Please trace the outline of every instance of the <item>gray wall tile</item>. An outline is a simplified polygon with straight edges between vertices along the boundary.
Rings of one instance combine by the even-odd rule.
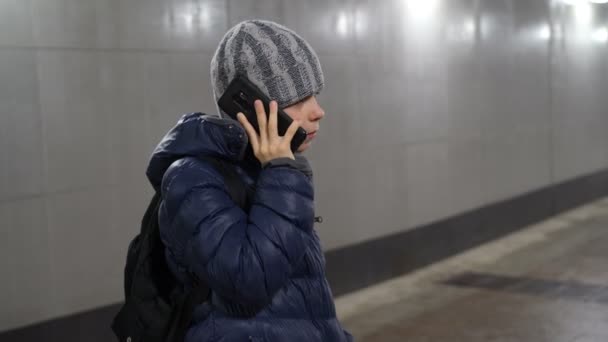
[[[153,148],[150,143],[150,119],[145,106],[146,101],[144,68],[141,62],[145,55],[141,53],[126,53],[104,52],[99,55],[101,98],[100,115],[107,118],[109,122],[108,139],[110,146],[110,161],[111,183],[115,184],[140,181],[144,173],[147,162]]]
[[[462,141],[454,140],[449,142],[448,158],[449,180],[449,193],[446,195],[450,198],[451,204],[451,208],[450,215],[463,212],[483,206],[486,202],[484,196],[484,185],[482,181],[484,172],[483,163],[483,151],[481,142],[477,140]]]
[[[53,271],[49,283],[52,293],[54,314],[58,316],[98,307],[116,300],[122,294],[121,269],[124,264],[124,255],[118,255],[119,251],[124,251],[124,245],[117,245],[110,232],[117,230],[115,217],[116,213],[112,211],[113,189],[107,188],[63,193],[47,197],[50,262]]]
[[[261,19],[274,21],[285,25],[284,8],[286,0],[267,0],[249,1],[245,2],[237,0],[227,0],[227,9],[229,16],[229,20],[230,26],[234,25],[241,21],[249,19]]]
[[[53,306],[52,286],[50,280],[54,271],[49,258],[50,254],[49,235],[47,229],[45,201],[42,197],[32,199],[0,202],[0,240],[2,244],[0,251],[0,268],[3,273],[0,295],[0,299],[3,303],[0,312],[0,331],[54,317]]]
[[[29,0],[0,0],[0,46],[31,46],[33,43],[31,9]]]
[[[382,230],[384,235],[403,230],[407,220],[407,207],[410,199],[407,193],[408,162],[406,151],[402,146],[380,146],[378,147],[362,147],[346,156],[353,159],[352,168],[348,177],[350,191],[346,191],[346,195],[350,194],[348,201],[352,202],[351,225],[335,224],[340,228],[335,230],[334,225],[325,225],[324,229],[333,230],[333,246],[343,246],[347,244],[346,235],[359,236],[364,240],[370,239],[378,236],[379,231]]]
[[[113,0],[107,0],[112,2],[103,11],[103,25],[104,41],[108,44],[122,48],[153,49],[172,50],[176,49],[185,50],[204,50],[208,52],[214,50],[217,43],[228,27],[225,1],[217,0],[177,0],[173,1],[157,0],[129,0],[125,1]]]
[[[349,55],[354,52],[353,37],[353,7],[351,1],[337,0],[326,1],[324,0],[303,1],[291,0],[285,0],[284,5],[284,22],[289,23],[289,27],[297,32],[308,41],[317,53],[325,55]]]
[[[32,24],[34,37],[36,46],[67,47],[96,47],[98,44],[97,16],[96,3],[106,2],[107,0],[88,1],[70,0],[30,0],[32,8]]]
[[[41,121],[38,97],[38,80],[36,70],[36,52],[31,50],[6,50],[0,49],[0,147],[0,166],[0,200],[4,200],[17,197],[37,195],[41,194],[43,190],[43,168],[41,126]]]
[[[407,146],[407,198],[408,227],[422,225],[430,222],[438,217],[441,218],[445,217],[452,212],[451,208],[452,204],[450,196],[446,196],[446,192],[449,193],[450,189],[449,147],[447,143],[443,142],[429,142],[425,143],[412,144]]]
[[[393,61],[402,61],[404,56],[395,52],[404,46],[405,41],[402,37],[402,32],[398,28],[403,20],[403,11],[399,11],[395,10],[395,1],[383,1],[359,0],[354,2],[349,17],[347,15],[346,26],[354,37],[354,49],[357,55],[365,56],[370,55],[382,56],[383,60],[377,59],[376,71],[383,70],[387,58]],[[339,25],[336,21],[335,26]]]
[[[564,34],[562,39],[554,46],[552,56],[554,63],[552,70],[552,106],[554,180],[559,182],[605,168],[608,164],[605,147],[606,131],[606,106],[608,102],[604,93],[608,83],[606,58],[602,55],[606,52],[605,43],[594,41],[591,36],[594,31],[593,27],[582,27],[566,13],[563,19]],[[605,21],[606,15],[596,17],[597,22]]]
[[[509,132],[502,137],[485,140],[483,144],[483,173],[485,197],[485,202],[490,203],[495,202],[546,186],[551,184],[551,171],[550,167],[551,151],[549,143],[549,130],[520,129]]]
[[[111,183],[111,152],[109,134],[110,118],[103,114],[102,90],[100,78],[100,58],[97,52],[61,50],[54,51],[40,51],[38,55],[40,88],[40,98],[42,117],[44,152],[46,159],[46,182],[48,191],[53,192],[106,185]]]
[[[149,116],[151,128],[151,140],[149,144],[154,146],[170,128],[174,126],[183,113],[198,112],[203,112],[211,114],[218,114],[211,90],[210,69],[211,56],[198,54],[148,54],[143,58],[144,72],[145,77],[144,88],[146,98],[145,108]]]

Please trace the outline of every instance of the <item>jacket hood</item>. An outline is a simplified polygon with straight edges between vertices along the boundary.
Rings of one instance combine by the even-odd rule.
[[[182,116],[176,125],[165,135],[152,153],[146,172],[148,178],[154,189],[158,190],[165,172],[174,161],[186,157],[206,156],[220,158],[232,162],[243,160],[248,149],[248,137],[243,127],[236,121],[230,118],[222,118],[201,113],[190,113]]]

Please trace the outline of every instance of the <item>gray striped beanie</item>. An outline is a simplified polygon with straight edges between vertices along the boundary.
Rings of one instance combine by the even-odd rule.
[[[324,77],[318,57],[310,45],[301,37],[290,29],[273,22],[261,20],[247,20],[236,25],[227,32],[222,39],[211,61],[211,76],[214,95],[216,103],[233,79],[238,75],[247,77],[250,81],[259,87],[269,98],[277,101],[280,108],[285,108],[309,96],[318,94],[324,88]]]

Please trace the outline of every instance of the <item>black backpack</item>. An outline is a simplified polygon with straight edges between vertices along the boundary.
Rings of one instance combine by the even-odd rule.
[[[143,217],[140,232],[129,244],[124,276],[125,303],[113,320],[112,329],[120,342],[182,342],[190,324],[195,306],[207,300],[210,293],[209,288],[192,274],[191,278],[194,285],[191,290],[184,290],[182,286],[170,271],[165,261],[164,246],[160,238],[158,219],[158,211],[161,200],[158,191],[152,199]],[[211,163],[224,177],[229,192],[234,201],[244,210],[248,210],[254,189],[248,188],[236,172],[233,165],[219,159],[206,157],[201,158]]]

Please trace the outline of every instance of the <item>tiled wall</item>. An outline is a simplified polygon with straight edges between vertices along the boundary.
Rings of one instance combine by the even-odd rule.
[[[210,89],[209,62],[222,33],[242,19],[254,17],[279,21],[303,35],[318,52],[326,74],[327,87],[320,99],[327,113],[319,136],[309,155],[316,173],[317,208],[325,223],[317,227],[327,250],[390,234],[608,167],[608,5],[577,8],[548,0],[309,0],[0,0],[0,273],[0,331],[112,303],[122,299],[122,270],[127,244],[136,231],[151,192],[144,175],[147,158],[157,142],[184,112],[215,110]]]

